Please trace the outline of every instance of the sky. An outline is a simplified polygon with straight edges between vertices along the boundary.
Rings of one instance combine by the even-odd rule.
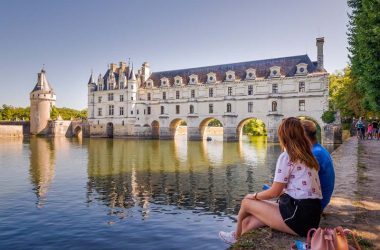
[[[347,39],[348,8],[345,0],[288,0],[284,1],[274,0],[63,0],[59,1],[43,0],[13,0],[0,2],[0,83],[2,87],[0,93],[0,105],[5,104],[24,107],[29,105],[29,94],[37,80],[37,74],[44,65],[48,80],[56,92],[57,98],[56,106],[82,109],[87,107],[87,83],[92,70],[96,76],[100,73],[104,74],[109,63],[132,60],[135,69],[141,66],[144,61],[148,61],[152,71],[161,71],[289,56],[308,54],[312,61],[316,60],[315,38],[321,36],[325,37],[324,55],[324,64],[327,71],[331,73],[344,68],[348,64]]]

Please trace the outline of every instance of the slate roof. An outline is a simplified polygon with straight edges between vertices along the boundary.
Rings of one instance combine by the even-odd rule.
[[[38,72],[38,79],[36,84],[32,92],[42,90],[48,92],[53,92],[53,89],[48,82],[46,76],[45,72],[46,73],[44,69],[43,68],[39,74]]]
[[[280,66],[281,68],[280,72],[282,76],[290,77],[295,75],[296,71],[296,64],[303,63],[307,64],[308,73],[318,72],[316,64],[310,60],[309,56],[305,54],[296,56],[278,58],[243,62],[229,64],[225,64],[193,68],[175,70],[158,72],[153,72],[149,78],[154,81],[154,86],[160,86],[160,79],[164,77],[168,77],[170,85],[174,85],[174,76],[181,76],[184,84],[188,84],[190,80],[189,76],[193,74],[198,75],[198,82],[203,83],[207,81],[207,74],[211,72],[216,73],[216,81],[224,81],[226,76],[226,72],[230,70],[235,71],[235,80],[244,80],[246,77],[246,70],[250,68],[256,69],[256,77],[261,78],[267,78],[270,73],[270,67],[275,66]]]

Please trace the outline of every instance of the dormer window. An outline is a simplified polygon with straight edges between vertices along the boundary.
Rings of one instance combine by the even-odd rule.
[[[174,77],[174,82],[176,86],[181,86],[182,84],[182,77],[178,76]]]
[[[148,89],[149,88],[152,88],[153,86],[153,81],[152,80],[148,80],[146,85]]]
[[[163,78],[161,78],[161,87],[168,87],[169,85],[169,79],[165,77]]]
[[[246,79],[248,80],[252,80],[256,79],[256,69],[255,69],[250,68],[246,70]]]
[[[298,64],[296,65],[297,69],[296,74],[299,75],[304,75],[308,73],[307,68],[307,64],[303,63]]]
[[[193,74],[189,76],[189,84],[197,84],[198,82],[198,76],[194,74]]]
[[[235,81],[235,72],[230,70],[231,71],[227,71],[226,74],[226,81]]]
[[[277,66],[274,66],[270,68],[270,77],[279,77],[281,76],[280,71],[281,67]]]
[[[216,74],[212,72],[211,72],[207,74],[207,83],[215,83],[216,81]]]

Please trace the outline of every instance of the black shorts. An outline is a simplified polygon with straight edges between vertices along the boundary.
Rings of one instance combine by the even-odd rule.
[[[299,235],[299,236],[306,237],[309,229],[314,228],[318,228],[321,216],[322,209],[321,206],[321,199],[304,199],[298,200],[293,198],[287,194],[282,194],[279,200],[279,207],[281,215],[286,225]]]

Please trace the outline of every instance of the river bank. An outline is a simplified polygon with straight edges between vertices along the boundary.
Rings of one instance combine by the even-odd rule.
[[[351,137],[336,150],[332,154],[336,177],[335,188],[331,202],[325,210],[321,222],[321,227],[335,227],[340,225],[352,229],[359,236],[361,246],[365,249],[380,249],[380,196],[379,192],[380,184],[380,173],[377,169],[380,161],[380,152],[379,154],[380,141],[370,140],[359,141],[355,138]],[[303,239],[300,237],[294,237],[265,228],[244,235],[231,249],[289,249],[292,242],[296,239]]]

